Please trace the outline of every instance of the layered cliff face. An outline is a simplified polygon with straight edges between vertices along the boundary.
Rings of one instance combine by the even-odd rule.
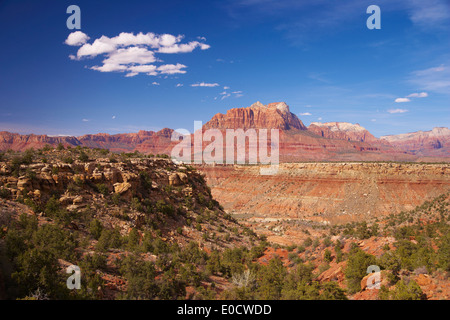
[[[440,156],[450,156],[450,130],[445,127],[437,127],[429,131],[420,131],[411,133],[383,136],[379,138],[388,142],[392,145],[401,150],[421,155]]]
[[[363,163],[303,163],[289,164],[279,165],[278,173],[270,176],[260,175],[258,166],[216,167],[207,166],[200,168],[205,174],[213,195],[224,207],[229,212],[266,218],[283,219],[283,218],[318,221],[325,223],[344,223],[350,221],[360,221],[370,218],[412,209],[423,202],[446,192],[450,191],[449,166],[440,164]]]
[[[140,130],[138,133],[129,133],[112,135],[106,134],[85,135],[78,138],[82,145],[92,148],[103,148],[108,149],[114,152],[121,152],[123,151],[128,152],[136,150],[145,153],[165,153],[170,154],[171,140],[171,135],[174,129],[165,128],[157,132]]]
[[[172,144],[171,140],[171,136],[173,129],[165,128],[157,132],[140,130],[138,133],[128,133],[111,135],[105,133],[93,134],[89,134],[78,137],[68,136],[59,136],[37,135],[32,134],[28,135],[22,135],[14,133],[4,132],[0,132],[0,150],[10,150],[21,151],[32,148],[37,149],[42,148],[46,145],[55,146],[59,144],[73,147],[80,146],[84,146],[92,148],[101,148],[108,149],[114,152],[131,152],[136,150],[147,153],[163,153],[170,154]]]
[[[259,129],[271,129],[290,130],[292,129],[303,130],[307,129],[298,117],[290,112],[288,105],[284,102],[272,103],[263,106],[259,101],[246,108],[236,108],[228,110],[225,115],[220,113],[216,114],[211,120],[204,125],[204,129],[218,129],[222,130],[231,129],[244,129],[244,130],[252,128]]]
[[[20,151],[31,148],[42,148],[47,144],[52,145],[56,145],[60,143],[64,145],[68,145],[75,146],[81,145],[81,143],[76,137],[66,136],[57,136],[37,135],[33,134],[23,135],[2,131],[0,134],[0,150],[6,150],[10,149],[13,150]]]

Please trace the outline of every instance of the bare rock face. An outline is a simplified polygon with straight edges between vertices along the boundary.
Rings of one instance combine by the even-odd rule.
[[[392,145],[398,148],[398,149],[426,156],[450,156],[450,130],[445,127],[437,127],[429,131],[419,131],[411,133],[383,136],[380,139],[387,141]]]
[[[226,114],[218,113],[208,122],[204,125],[204,129],[218,129],[222,130],[229,129],[244,129],[244,130],[252,128],[257,129],[272,129],[289,130],[293,129],[302,130],[306,130],[306,128],[302,122],[297,117],[297,116],[290,112],[288,105],[284,102],[272,103],[263,106],[259,101],[246,108],[236,108],[228,110]]]
[[[346,223],[352,221],[360,221],[373,217],[377,217],[412,209],[426,200],[430,200],[442,194],[450,191],[449,167],[445,164],[362,163],[282,163],[276,175],[259,175],[259,166],[237,166],[233,167],[217,166],[205,166],[200,169],[206,176],[206,180],[212,191],[212,195],[230,212],[241,214],[257,214],[263,217],[276,218],[305,219],[325,224]]]

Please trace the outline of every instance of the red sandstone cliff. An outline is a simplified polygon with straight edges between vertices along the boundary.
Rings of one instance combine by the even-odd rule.
[[[295,129],[300,130],[305,130],[307,129],[298,117],[291,113],[286,103],[281,102],[264,105],[259,101],[246,108],[236,108],[228,110],[225,115],[220,113],[216,114],[211,120],[204,125],[204,129],[208,129],[212,128],[224,130],[225,129],[237,129],[241,128],[245,130],[251,128],[259,129],[264,128],[287,130]]]

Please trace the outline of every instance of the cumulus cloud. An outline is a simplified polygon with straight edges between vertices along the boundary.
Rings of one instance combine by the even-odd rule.
[[[187,66],[177,63],[176,65],[172,64],[161,65],[161,66],[157,68],[158,71],[163,74],[182,74],[186,73],[186,70],[180,70],[187,67]]]
[[[69,34],[69,35],[65,41],[64,43],[71,46],[79,46],[85,44],[90,38],[84,33],[80,31],[76,31]]]
[[[408,98],[397,98],[396,97],[395,102],[398,103],[410,102],[410,99]]]
[[[406,109],[389,109],[387,112],[391,114],[404,113],[409,111]]]
[[[220,85],[217,83],[206,83],[203,82],[199,83],[191,84],[192,87],[216,87]]]
[[[169,34],[158,35],[153,33],[138,33],[138,34],[122,32],[117,36],[111,38],[103,35],[95,40],[91,43],[86,43],[90,38],[79,30],[70,34],[65,42],[67,45],[80,46],[76,54],[68,57],[73,60],[79,60],[87,58],[94,58],[98,56],[103,56],[102,65],[93,65],[90,69],[102,72],[125,72],[127,77],[132,77],[142,73],[155,76],[162,74],[184,74],[186,66],[180,63],[172,64],[165,64],[157,66],[156,63],[164,62],[155,56],[156,53],[172,54],[193,52],[197,47],[203,50],[211,48],[208,44],[204,43],[205,39],[200,37],[198,41],[193,41],[186,43],[180,43],[185,36],[181,35],[176,36]]]

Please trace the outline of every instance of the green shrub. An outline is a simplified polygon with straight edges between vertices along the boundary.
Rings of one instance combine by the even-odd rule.
[[[103,227],[101,223],[98,219],[95,219],[91,221],[89,231],[94,238],[94,239],[98,240],[100,237],[102,233],[103,229]]]
[[[355,293],[360,291],[361,287],[360,283],[363,277],[367,275],[367,268],[371,265],[375,265],[376,261],[375,257],[371,255],[366,253],[362,250],[358,248],[353,248],[349,254],[347,266],[344,272],[347,280],[348,287],[349,293]]]

